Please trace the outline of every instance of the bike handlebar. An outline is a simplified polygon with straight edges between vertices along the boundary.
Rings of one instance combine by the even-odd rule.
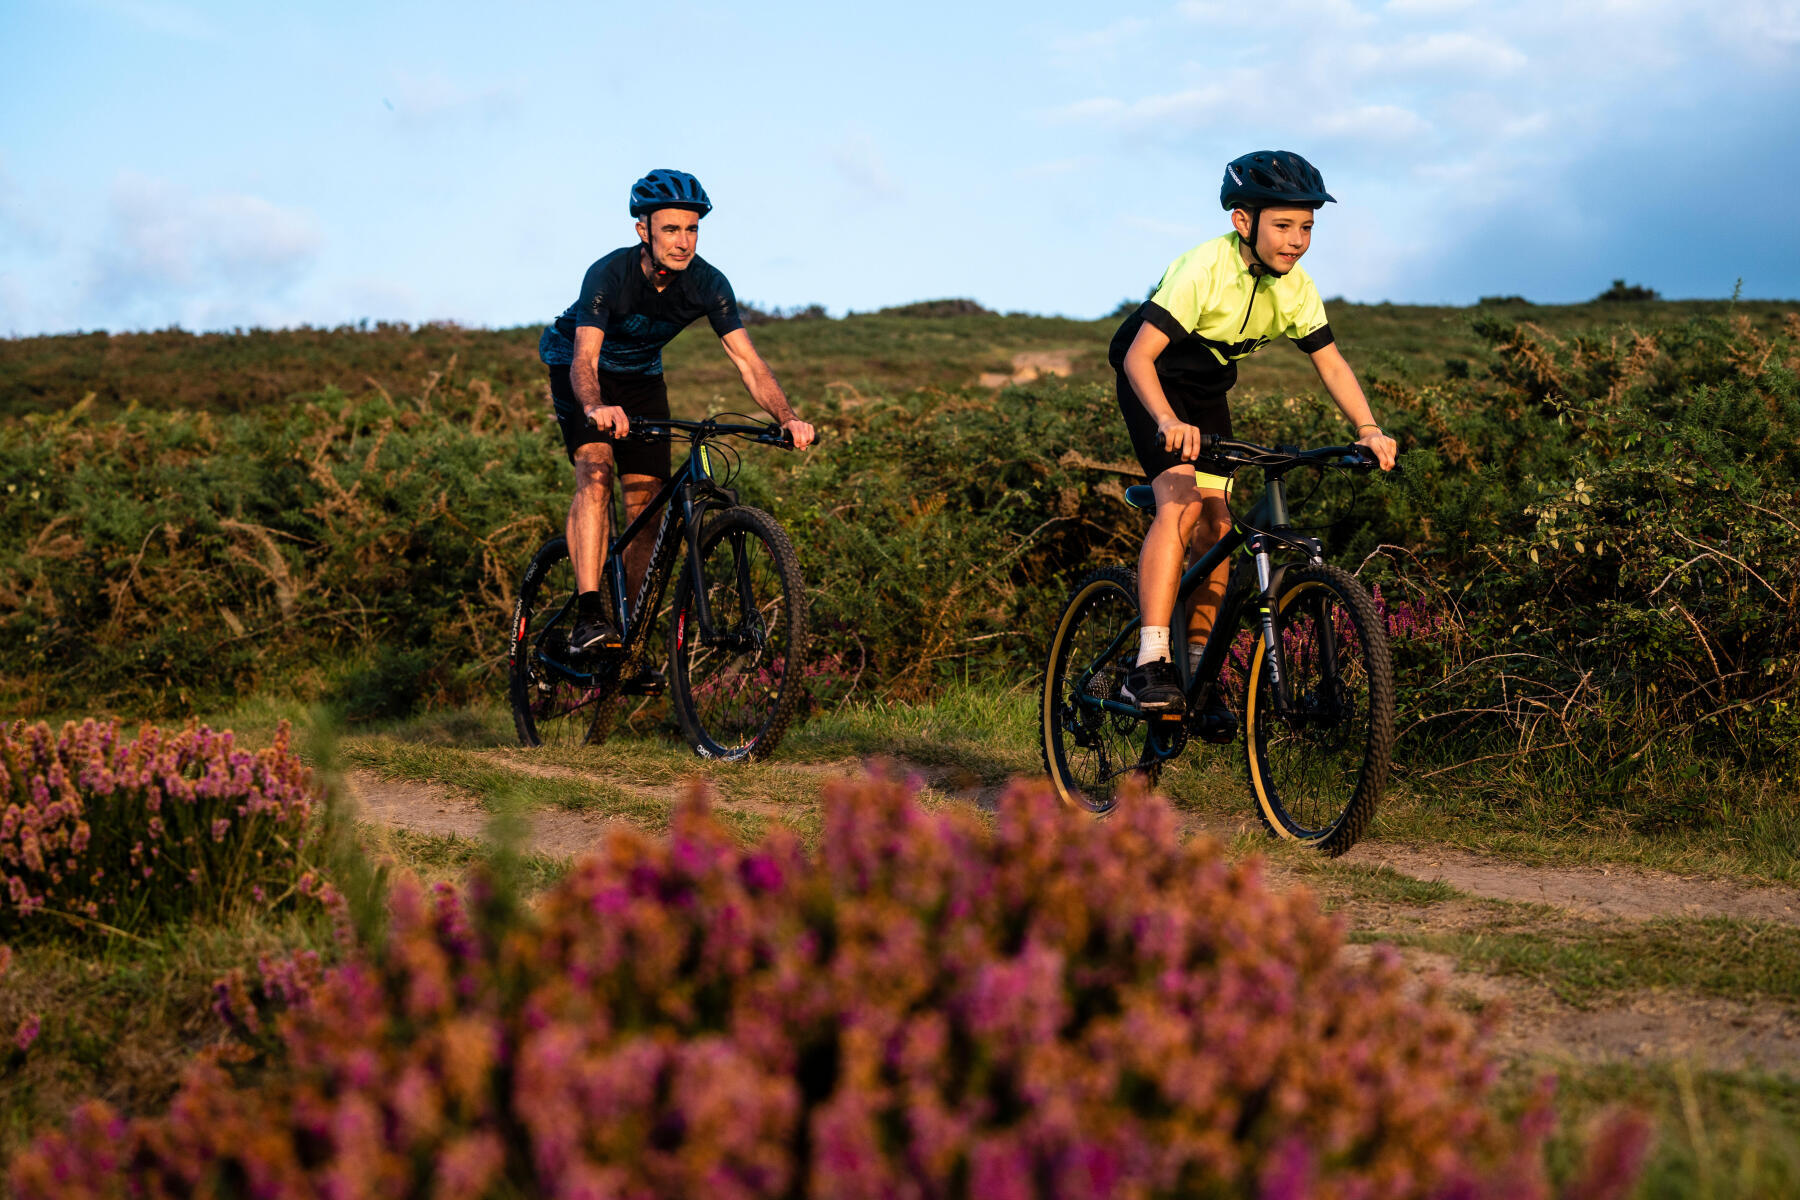
[[[1366,446],[1354,444],[1303,450],[1295,446],[1280,446],[1272,448],[1226,438],[1218,434],[1202,434],[1202,453],[1224,460],[1231,465],[1277,469],[1305,465],[1318,465],[1361,470],[1373,469],[1379,464],[1373,452]]]
[[[734,424],[720,422],[710,417],[700,421],[694,421],[671,418],[631,420],[629,432],[624,439],[614,437],[607,440],[645,440],[672,439],[680,433],[686,433],[702,438],[720,434],[740,436],[759,443],[793,449],[791,433],[775,424]]]

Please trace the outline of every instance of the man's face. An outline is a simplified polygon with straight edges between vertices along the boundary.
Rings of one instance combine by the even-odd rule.
[[[700,216],[690,210],[670,208],[653,211],[640,218],[636,224],[640,239],[648,246],[654,263],[663,270],[674,271],[685,270],[695,256]]]
[[[1311,209],[1300,207],[1264,208],[1257,226],[1257,254],[1277,274],[1286,275],[1309,248],[1315,213]],[[1241,237],[1249,236],[1252,223],[1250,213],[1240,209],[1233,212],[1233,222]]]

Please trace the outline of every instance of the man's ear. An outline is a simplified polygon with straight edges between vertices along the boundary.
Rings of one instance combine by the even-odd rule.
[[[643,217],[639,217],[634,224],[641,243],[648,244],[650,240],[647,219]]]

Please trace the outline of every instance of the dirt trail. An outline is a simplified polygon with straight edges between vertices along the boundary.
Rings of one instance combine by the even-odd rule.
[[[1681,1059],[1707,1069],[1755,1068],[1794,1074],[1800,1061],[1800,1007],[1771,1001],[1744,1002],[1670,990],[1631,993],[1588,1009],[1568,1005],[1539,981],[1460,970],[1449,956],[1406,948],[1401,956],[1421,979],[1441,975],[1451,989],[1482,1003],[1503,1000],[1508,1011],[1495,1035],[1496,1049],[1509,1056],[1530,1054],[1587,1063]],[[1354,849],[1342,862],[1385,867],[1417,879],[1442,881],[1474,897],[1545,904],[1585,921],[1636,921],[1659,917],[1729,917],[1800,925],[1800,893],[1623,867],[1528,867],[1457,851],[1369,843]],[[473,797],[443,785],[384,779],[372,771],[356,770],[347,775],[348,790],[371,822],[431,833],[480,838],[492,815]],[[616,819],[564,810],[540,810],[529,817],[528,848],[550,856],[571,857],[597,844]],[[1353,926],[1378,933],[1402,925],[1463,923],[1453,904],[1424,909],[1368,902],[1345,908]],[[961,770],[904,764],[941,792],[991,810],[1000,790]],[[1189,820],[1187,826],[1223,839],[1259,829],[1253,818]],[[856,769],[849,763],[805,765],[804,774],[818,780]],[[556,768],[522,764],[508,755],[504,766],[548,777],[577,776]],[[668,789],[616,784],[622,790],[664,800]],[[780,817],[778,808],[754,804],[728,806]],[[1343,953],[1354,959],[1374,952],[1369,945],[1348,945]],[[1282,886],[1290,873],[1271,863],[1270,880]]]

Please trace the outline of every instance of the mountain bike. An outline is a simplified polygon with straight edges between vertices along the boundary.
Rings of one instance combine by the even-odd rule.
[[[604,740],[616,719],[622,696],[652,663],[652,636],[671,576],[675,586],[667,633],[668,690],[682,734],[699,756],[727,760],[761,759],[774,751],[801,701],[808,607],[798,558],[785,532],[767,512],[740,503],[732,483],[740,460],[728,437],[792,449],[791,440],[774,424],[730,424],[713,417],[702,420],[633,420],[630,438],[689,440],[689,455],[642,512],[610,541],[601,576],[624,640],[620,649],[576,655],[567,643],[576,615],[576,583],[565,536],[552,537],[530,560],[518,590],[509,642],[509,698],[519,738],[524,746],[593,744]],[[651,560],[635,596],[628,596],[623,550],[656,522]]]
[[[1263,498],[1180,577],[1174,629],[1183,631],[1194,596],[1221,562],[1233,558],[1225,599],[1194,671],[1179,648],[1172,656],[1187,700],[1184,714],[1147,714],[1119,698],[1123,678],[1135,663],[1140,623],[1135,570],[1123,567],[1101,567],[1078,581],[1056,624],[1048,649],[1041,708],[1043,764],[1063,800],[1101,815],[1112,810],[1126,776],[1136,773],[1151,783],[1193,738],[1223,744],[1244,733],[1249,780],[1260,818],[1270,832],[1338,856],[1357,842],[1374,812],[1388,773],[1393,736],[1393,681],[1385,627],[1369,594],[1350,573],[1324,562],[1322,542],[1297,532],[1290,520],[1285,477],[1294,470],[1371,470],[1376,464],[1362,446],[1269,448],[1206,434],[1202,451],[1230,468],[1260,467],[1265,481]],[[1154,513],[1154,490],[1142,484],[1125,490],[1130,505]],[[1203,711],[1214,696],[1224,701],[1232,721]]]

